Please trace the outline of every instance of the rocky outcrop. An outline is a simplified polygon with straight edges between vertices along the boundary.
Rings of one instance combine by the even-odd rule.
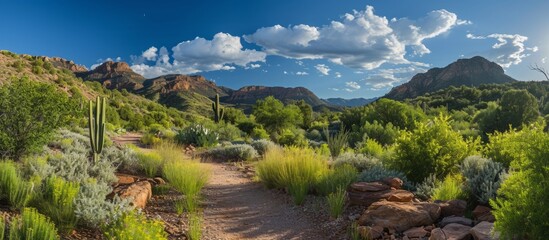
[[[451,200],[447,201],[435,201],[441,208],[441,213],[442,217],[455,216],[463,216],[467,207],[467,202],[463,200]]]
[[[101,83],[105,87],[109,89],[116,89],[120,90],[125,89],[129,91],[133,91],[139,89],[143,87],[144,77],[134,72],[127,63],[123,62],[119,62],[107,61],[94,69],[90,71],[76,73],[76,75],[84,80],[89,81],[96,81]]]
[[[130,199],[133,206],[137,208],[144,209],[148,201],[152,196],[152,187],[150,181],[141,181],[137,182],[127,185],[122,185],[114,189],[113,193],[117,195],[123,199]]]
[[[75,73],[79,73],[86,72],[89,70],[84,66],[76,64],[72,61],[67,60],[59,57],[47,57],[41,56],[37,58],[43,59],[41,60],[50,62],[53,66],[58,68],[67,69]]]
[[[485,222],[481,222],[471,229],[470,232],[474,239],[475,240],[494,240],[499,239],[499,233],[493,231],[493,227],[494,225],[493,223],[484,221]]]
[[[197,93],[210,98],[215,97],[216,93],[222,97],[228,95],[228,89],[219,87],[213,82],[208,80],[202,76],[196,75],[193,76],[177,74],[172,74],[149,79],[144,82],[144,87],[138,92],[144,95],[149,95],[157,93],[161,95],[166,95],[174,93]]]
[[[353,183],[349,188],[347,192],[350,200],[351,204],[367,206],[371,205],[372,203],[384,200],[396,202],[410,202],[414,199],[414,194],[408,191],[394,188],[396,187],[400,188],[402,185],[402,181],[399,179],[386,179],[386,183],[378,182],[363,182]]]
[[[460,59],[443,68],[434,68],[429,70],[425,73],[420,73],[416,75],[408,82],[392,89],[385,97],[390,99],[401,100],[415,97],[451,86],[478,86],[483,84],[516,82],[516,80],[505,74],[501,66],[482,57],[477,56],[469,59]]]
[[[437,204],[424,202],[420,203],[412,202],[399,202],[379,201],[381,202],[376,202],[369,206],[358,220],[359,225],[366,226],[379,226],[385,228],[392,229],[399,232],[407,230],[413,227],[417,227],[434,224],[440,215],[440,208]]]
[[[472,213],[475,219],[476,220],[480,222],[483,221],[491,222],[495,222],[495,218],[493,214],[490,212],[493,210],[489,207],[478,205],[473,211]]]
[[[269,96],[272,96],[281,101],[285,103],[289,103],[292,101],[304,100],[305,102],[314,107],[324,105],[328,105],[328,103],[320,99],[312,92],[306,88],[302,87],[289,88],[287,87],[277,87],[255,86],[247,86],[239,89],[235,91],[227,97],[222,100],[225,102],[235,104],[254,104],[259,99],[263,99]]]

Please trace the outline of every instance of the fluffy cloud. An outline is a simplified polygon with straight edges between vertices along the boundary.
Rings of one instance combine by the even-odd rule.
[[[342,76],[343,75],[339,72],[336,72],[335,75],[336,78],[341,78]]]
[[[360,89],[361,87],[358,82],[352,81],[348,82],[345,83],[345,84],[347,88],[343,89],[349,92],[355,91]]]
[[[212,40],[197,37],[193,40],[181,42],[171,49],[173,53],[170,59],[168,50],[164,47],[159,50],[154,47],[149,48],[138,57],[132,55],[133,64],[132,69],[148,78],[171,73],[189,74],[207,71],[224,70],[232,70],[237,68],[235,66],[254,68],[260,67],[260,64],[252,64],[256,62],[264,62],[266,57],[264,52],[253,50],[243,48],[239,37],[224,33],[217,33]],[[154,64],[148,64],[149,62],[157,60]]]
[[[305,72],[296,72],[296,75],[309,75],[309,73]]]
[[[412,66],[407,67],[383,69],[379,69],[372,73],[365,79],[364,78],[365,85],[370,86],[370,90],[376,90],[395,87],[394,86],[406,81],[412,78],[415,74],[426,71],[426,69],[420,67]]]
[[[323,75],[329,75],[329,71],[331,70],[327,65],[323,64],[318,64],[314,67]]]
[[[243,36],[246,41],[260,45],[266,53],[297,59],[326,59],[334,63],[354,68],[371,70],[377,68],[384,63],[405,64],[410,62],[405,58],[407,46],[411,47],[416,54],[422,55],[431,52],[422,42],[426,39],[433,38],[448,31],[455,26],[471,23],[464,20],[459,20],[456,14],[445,10],[438,10],[429,13],[424,17],[414,21],[406,18],[389,20],[385,17],[375,15],[373,7],[367,6],[365,10],[345,14],[340,21],[333,21],[327,25],[319,27],[306,25],[300,25],[285,27],[278,25],[258,29],[254,34]]]
[[[480,40],[495,39],[496,41],[490,50],[486,53],[487,57],[496,62],[505,68],[521,63],[523,59],[531,55],[532,52],[538,52],[538,46],[530,47],[526,47],[525,43],[528,39],[528,37],[517,34],[492,34],[484,36],[479,36],[471,34],[467,34],[466,37],[470,39],[476,40]]]

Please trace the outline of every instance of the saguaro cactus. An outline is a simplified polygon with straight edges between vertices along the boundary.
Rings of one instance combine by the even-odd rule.
[[[216,94],[216,98],[214,103],[212,103],[212,108],[214,112],[214,119],[215,123],[219,123],[222,119],[224,114],[224,109],[221,108],[219,94]]]
[[[89,101],[89,131],[93,160],[95,162],[97,162],[99,155],[103,150],[105,130],[106,108],[106,102],[105,98],[98,96],[95,103],[95,108],[92,100]]]

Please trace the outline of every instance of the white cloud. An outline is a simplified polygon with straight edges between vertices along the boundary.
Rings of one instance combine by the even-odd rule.
[[[339,72],[335,72],[335,77],[337,78],[341,78],[342,76],[343,75]]]
[[[426,69],[419,67],[410,66],[408,67],[397,68],[387,69],[379,69],[369,75],[364,81],[366,85],[371,87],[370,90],[376,90],[394,87],[397,84],[402,83],[411,79],[414,75],[418,73],[425,72]]]
[[[327,65],[323,64],[318,64],[314,67],[323,75],[329,75],[329,71],[331,70]]]
[[[545,64],[547,59],[547,57],[543,57],[541,60],[541,62]]]
[[[171,49],[173,53],[170,59],[168,50],[163,46],[157,53],[156,47],[152,47],[143,52],[139,57],[132,56],[133,63],[132,68],[134,71],[147,77],[155,77],[161,75],[173,73],[189,74],[207,71],[224,70],[234,70],[238,66],[255,68],[261,66],[258,64],[252,64],[256,62],[265,62],[266,55],[264,52],[248,49],[244,49],[241,43],[240,37],[224,33],[217,33],[212,40],[197,37],[193,40],[181,42]],[[145,60],[150,61],[156,60],[155,64],[148,64]]]
[[[104,63],[109,61],[118,62],[122,61],[122,58],[120,57],[113,58],[115,59],[108,57],[110,58],[103,59],[99,59],[96,61],[97,63],[90,66],[91,71],[92,70]]]
[[[305,72],[296,72],[296,75],[309,75],[309,73]]]
[[[360,89],[361,87],[359,83],[354,81],[349,81],[351,82],[346,82],[345,84],[347,88],[345,88],[346,91],[351,92],[355,91]]]
[[[497,33],[484,36],[479,36],[468,33],[466,36],[467,38],[475,40],[480,40],[495,39],[497,42],[492,45],[492,48],[486,53],[487,57],[496,62],[505,68],[521,63],[523,59],[531,55],[532,52],[538,52],[538,46],[531,47],[527,47],[525,43],[528,39],[528,37],[522,35],[516,34],[501,34]]]
[[[385,63],[402,64],[407,64],[410,62],[405,58],[407,46],[411,47],[416,54],[422,55],[431,52],[422,42],[426,39],[433,38],[449,31],[455,26],[471,23],[464,20],[459,20],[456,14],[445,10],[432,11],[424,17],[417,20],[411,20],[406,18],[389,20],[385,17],[375,15],[373,7],[367,6],[365,10],[345,14],[340,21],[333,21],[329,24],[319,27],[300,24],[288,27],[278,25],[261,28],[251,35],[245,35],[244,40],[261,46],[266,53],[296,59],[326,59],[334,63],[358,69],[374,69]]]
[[[261,65],[259,64],[250,64],[250,68],[254,69],[257,68],[261,67]]]

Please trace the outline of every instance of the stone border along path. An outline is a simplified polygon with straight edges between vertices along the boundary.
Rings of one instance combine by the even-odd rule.
[[[273,191],[265,189],[262,185],[244,177],[242,173],[230,169],[231,166],[215,163],[203,163],[211,167],[211,174],[209,182],[202,192],[206,202],[204,204],[203,239],[216,240],[251,239],[313,239],[317,240],[328,239],[319,228],[319,224],[310,219],[292,203],[287,201],[287,197]]]

